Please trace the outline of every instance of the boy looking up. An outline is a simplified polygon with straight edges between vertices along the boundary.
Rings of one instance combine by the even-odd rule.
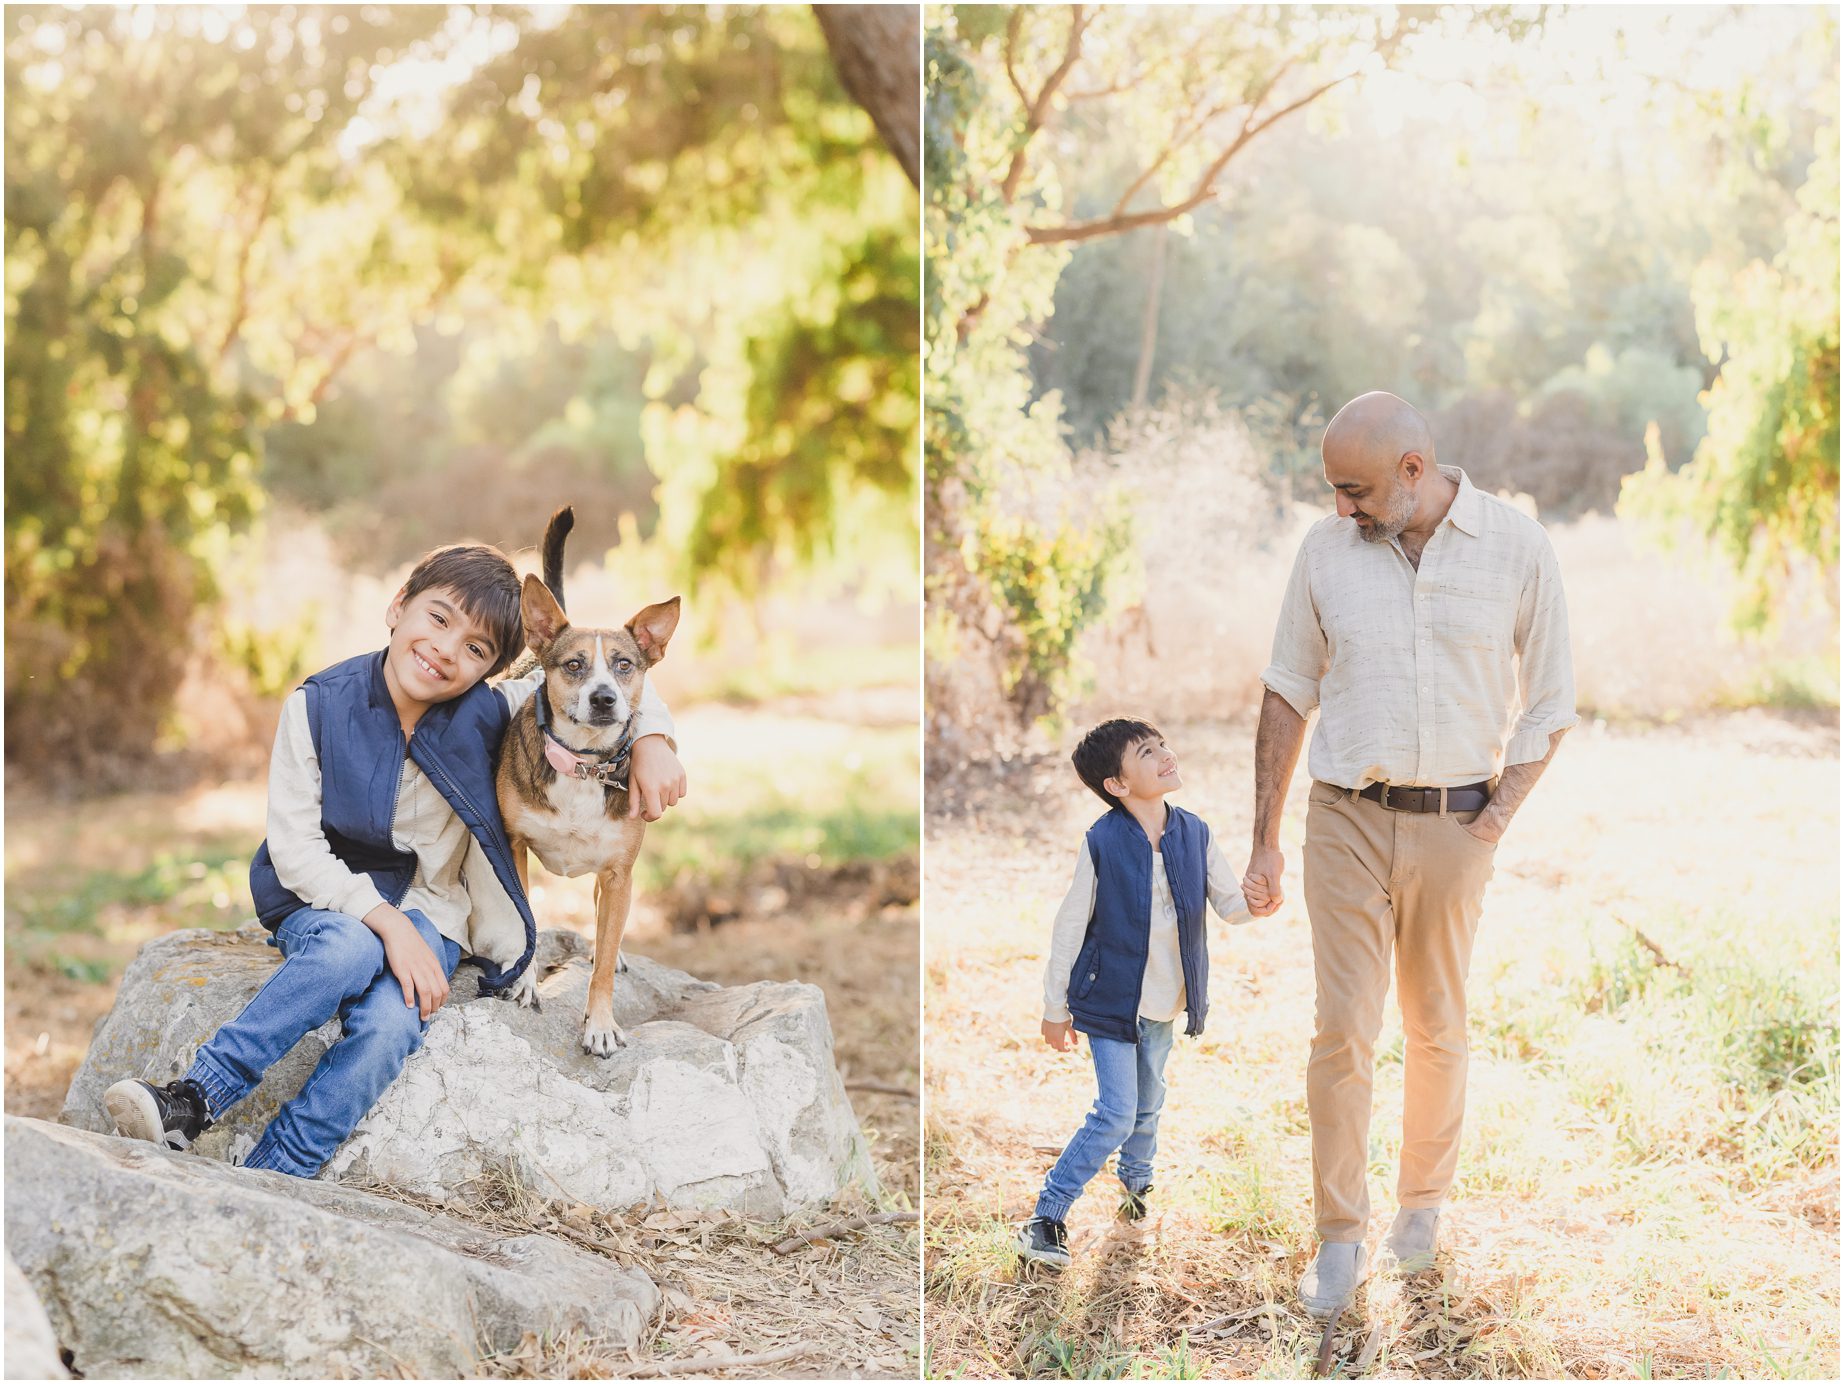
[[[1178,1015],[1185,1015],[1187,1037],[1202,1033],[1208,1006],[1208,961],[1203,921],[1206,900],[1224,920],[1243,921],[1249,916],[1235,878],[1204,821],[1163,799],[1182,784],[1176,760],[1157,728],[1142,720],[1114,719],[1085,734],[1072,756],[1077,775],[1110,809],[1089,828],[1078,854],[1071,886],[1055,917],[1045,980],[1042,1037],[1056,1051],[1074,1050],[1077,1032],[1089,1035],[1098,1091],[1093,1108],[1046,1178],[1032,1217],[1019,1231],[1020,1257],[1060,1269],[1069,1263],[1065,1222],[1070,1207],[1115,1150],[1124,1191],[1120,1213],[1131,1222],[1143,1218],[1152,1186],[1158,1123],[1167,1090],[1163,1075]]]
[[[489,688],[484,680],[505,668],[523,647],[519,576],[504,555],[488,545],[455,545],[426,554],[387,610],[387,648],[347,660],[309,678],[284,705],[271,762],[267,836],[251,866],[252,899],[285,960],[237,1017],[200,1048],[184,1077],[161,1088],[132,1078],[111,1085],[104,1099],[120,1133],[183,1148],[259,1084],[265,1072],[306,1034],[338,1015],[343,1031],[299,1093],[281,1109],[242,1163],[309,1178],[326,1163],[417,1049],[464,953],[481,962],[484,990],[503,991],[531,964],[536,925],[512,862],[494,791],[494,759],[511,715],[539,687],[543,674]],[[685,792],[684,776],[671,743],[672,719],[649,683],[637,709],[631,767],[636,807],[644,800],[651,818]]]

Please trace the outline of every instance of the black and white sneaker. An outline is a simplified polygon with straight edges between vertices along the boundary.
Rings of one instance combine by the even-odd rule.
[[[151,1141],[175,1150],[183,1150],[210,1125],[204,1091],[193,1081],[181,1079],[159,1088],[144,1080],[126,1079],[113,1084],[105,1094],[105,1104],[119,1135]]]
[[[1033,1217],[1020,1228],[1016,1241],[1019,1256],[1026,1262],[1040,1264],[1059,1271],[1070,1264],[1071,1258],[1067,1245],[1067,1230],[1064,1222],[1043,1217]]]
[[[1139,1189],[1124,1187],[1118,1210],[1119,1219],[1131,1223],[1137,1223],[1143,1220],[1148,1212],[1148,1200],[1153,1189],[1150,1183]]]

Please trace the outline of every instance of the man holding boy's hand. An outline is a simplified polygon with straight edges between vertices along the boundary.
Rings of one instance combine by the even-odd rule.
[[[1336,1316],[1366,1275],[1367,1169],[1373,1054],[1394,953],[1406,1037],[1403,1141],[1396,1213],[1384,1249],[1405,1270],[1431,1263],[1440,1206],[1453,1180],[1462,1125],[1467,1058],[1465,986],[1471,947],[1498,839],[1576,717],[1566,611],[1557,561],[1542,527],[1511,506],[1474,488],[1461,470],[1436,467],[1432,436],[1421,414],[1393,395],[1372,392],[1347,404],[1327,427],[1321,454],[1339,512],[1311,528],[1302,544],[1281,608],[1257,736],[1254,840],[1243,890],[1252,914],[1267,917],[1282,903],[1281,810],[1313,708],[1321,710],[1308,759],[1312,778],[1305,838],[1305,884],[1316,980],[1315,1032],[1307,1076],[1319,1252],[1301,1282],[1302,1302],[1318,1317]]]

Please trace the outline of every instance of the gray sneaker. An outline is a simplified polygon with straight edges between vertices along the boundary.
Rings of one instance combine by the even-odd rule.
[[[1364,1244],[1325,1242],[1301,1279],[1299,1289],[1301,1303],[1312,1317],[1323,1320],[1334,1318],[1354,1301],[1357,1288],[1368,1275],[1368,1256]]]
[[[1433,1266],[1440,1207],[1417,1209],[1402,1208],[1397,1211],[1385,1240],[1379,1267],[1386,1272],[1415,1274]]]

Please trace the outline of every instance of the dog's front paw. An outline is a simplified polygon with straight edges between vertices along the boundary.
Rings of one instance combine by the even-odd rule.
[[[586,1053],[600,1057],[610,1057],[617,1048],[627,1046],[627,1035],[611,1016],[601,1021],[586,1016],[581,1045]]]
[[[542,1012],[537,985],[537,968],[534,961],[502,996],[517,1003],[521,1007],[530,1008]]]

